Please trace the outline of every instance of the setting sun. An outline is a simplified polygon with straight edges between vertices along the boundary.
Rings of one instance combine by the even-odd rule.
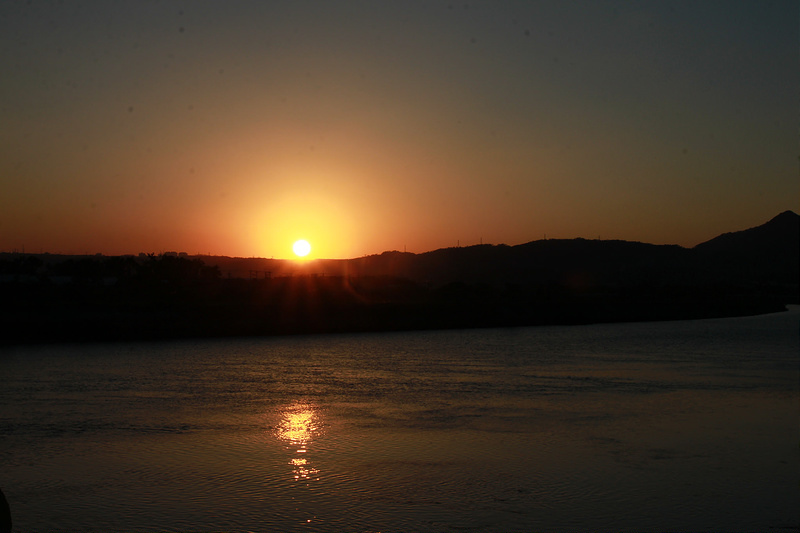
[[[293,250],[295,254],[299,257],[304,257],[308,255],[311,250],[311,246],[308,241],[304,240],[297,240],[293,245]]]

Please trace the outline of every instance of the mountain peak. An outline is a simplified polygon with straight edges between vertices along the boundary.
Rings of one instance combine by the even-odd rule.
[[[727,270],[743,270],[758,268],[767,273],[772,281],[792,284],[796,283],[797,274],[800,269],[800,216],[791,211],[785,211],[762,225],[741,231],[723,234],[713,239],[697,245],[694,249],[710,263],[723,264]]]
[[[790,210],[786,210],[776,216],[770,220],[767,224],[780,223],[797,223],[800,219],[800,215],[797,214]]]
[[[725,233],[705,242],[695,245],[695,249],[707,252],[729,252],[735,249],[741,250],[754,247],[762,248],[771,244],[793,244],[796,250],[800,239],[800,215],[788,210],[781,213],[762,225],[740,231]]]

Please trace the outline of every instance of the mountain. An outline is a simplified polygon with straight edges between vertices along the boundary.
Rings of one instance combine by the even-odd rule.
[[[785,310],[785,303],[799,303],[798,270],[800,216],[786,211],[761,226],[719,236],[692,248],[636,242],[575,239],[540,240],[518,245],[482,245],[441,249],[419,254],[393,251],[347,260],[292,261],[171,254],[115,257],[92,256],[74,257],[0,253],[0,343],[161,338],[509,326],[701,318],[755,314]]]
[[[693,247],[702,264],[712,265],[720,279],[760,283],[797,285],[800,274],[800,216],[790,211],[785,211],[764,224],[756,227],[736,232],[726,233]],[[708,268],[701,268],[697,269],[708,273]]]
[[[486,284],[494,286],[513,284],[541,284],[628,286],[657,283],[674,285],[713,284],[724,283],[797,284],[798,268],[800,216],[788,210],[759,227],[724,234],[692,248],[617,240],[544,239],[513,246],[487,244],[439,249],[419,254],[395,251],[344,260],[316,260],[304,263],[287,260],[198,256],[205,264],[219,267],[224,277],[258,278],[306,275],[350,277],[389,277],[402,278],[433,287],[449,283]]]
[[[787,251],[794,251],[794,258],[800,254],[800,215],[788,210],[759,226],[740,231],[725,233],[694,247],[697,251],[716,253],[750,254],[765,253],[779,257]]]
[[[542,240],[514,246],[500,245],[480,245],[441,249],[420,254],[389,252],[336,264],[320,263],[320,267],[327,275],[390,276],[405,278],[432,286],[455,282],[495,285],[520,284],[605,284],[626,283],[672,273],[686,263],[688,250],[675,246],[667,246],[625,241],[602,241],[579,239],[565,240]]]
[[[759,227],[722,235],[689,249],[675,245],[661,245],[615,240],[610,241],[577,239],[538,240],[514,246],[500,245],[482,245],[448,248],[417,254],[393,251],[349,260],[329,261],[321,260],[307,266],[319,275],[360,277],[365,276],[384,276],[404,278],[433,287],[455,282],[471,284],[505,285],[512,284],[607,286],[633,286],[646,284],[677,285],[687,286],[716,284],[797,285],[800,251],[800,216],[788,210]]]

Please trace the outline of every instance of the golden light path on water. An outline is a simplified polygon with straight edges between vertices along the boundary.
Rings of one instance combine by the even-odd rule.
[[[297,401],[282,412],[280,424],[276,428],[277,437],[287,444],[287,448],[294,452],[288,464],[292,466],[294,479],[298,481],[304,481],[319,480],[319,470],[312,466],[308,453],[313,440],[321,432],[321,424],[318,413],[311,405]]]

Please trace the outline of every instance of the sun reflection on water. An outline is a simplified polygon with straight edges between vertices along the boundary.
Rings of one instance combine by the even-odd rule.
[[[292,466],[293,478],[298,481],[305,481],[318,480],[319,470],[313,467],[310,461],[308,452],[313,441],[320,433],[322,427],[318,411],[312,406],[306,403],[296,402],[282,411],[281,421],[276,430],[277,437],[286,443],[288,448],[293,454],[288,464]]]

